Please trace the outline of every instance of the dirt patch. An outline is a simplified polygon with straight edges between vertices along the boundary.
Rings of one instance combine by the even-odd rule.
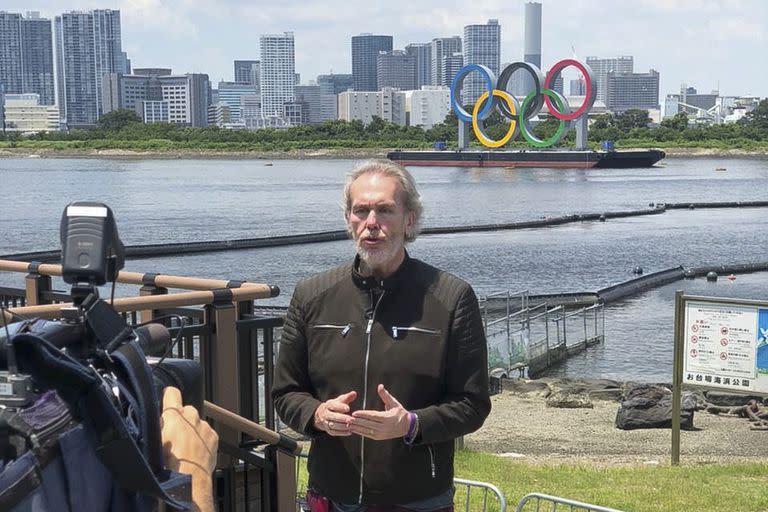
[[[465,437],[465,447],[474,450],[495,453],[529,462],[545,464],[584,463],[607,466],[654,464],[669,464],[671,457],[671,429],[654,429],[625,431],[615,428],[614,423],[619,404],[615,401],[593,400],[593,408],[569,409],[547,407],[544,397],[520,396],[507,391],[492,397],[492,411],[481,430]],[[768,462],[768,431],[751,430],[749,421],[741,418],[720,416],[697,410],[694,416],[694,430],[681,432],[681,462]]]

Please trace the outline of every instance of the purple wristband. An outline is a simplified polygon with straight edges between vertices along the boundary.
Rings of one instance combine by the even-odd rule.
[[[416,432],[417,418],[416,414],[412,412],[409,412],[409,426],[408,431],[404,439],[407,444],[413,443],[415,436]]]

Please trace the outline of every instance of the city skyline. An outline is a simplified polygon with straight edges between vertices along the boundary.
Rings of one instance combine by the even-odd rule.
[[[479,6],[455,2],[422,2],[417,5],[398,1],[369,3],[353,7],[339,1],[294,3],[289,0],[279,4],[252,6],[241,0],[226,0],[213,4],[199,0],[180,2],[157,0],[72,0],[67,2],[44,0],[30,2],[6,1],[1,9],[12,12],[38,11],[48,19],[72,10],[121,9],[123,49],[136,67],[171,67],[175,73],[207,73],[213,82],[233,80],[232,61],[260,58],[259,35],[292,31],[295,35],[296,69],[305,84],[320,74],[351,73],[351,37],[363,33],[393,35],[395,49],[404,49],[407,44],[430,42],[433,38],[463,35],[463,26],[498,19],[501,26],[501,63],[523,60],[525,2],[488,0]],[[574,55],[584,62],[589,55],[604,58],[633,55],[636,73],[656,69],[660,74],[660,97],[679,91],[682,81],[705,94],[717,88],[724,95],[748,95],[768,97],[768,70],[752,58],[768,51],[768,28],[760,21],[768,19],[768,3],[757,0],[694,1],[690,0],[645,0],[612,2],[609,6],[583,0],[542,0],[542,61],[545,72],[554,61]]]

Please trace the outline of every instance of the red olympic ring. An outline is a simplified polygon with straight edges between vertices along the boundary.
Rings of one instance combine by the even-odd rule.
[[[592,90],[593,86],[590,74],[582,63],[574,59],[563,59],[553,65],[547,74],[545,80],[545,88],[552,89],[555,79],[564,68],[571,66],[577,67],[585,78],[586,90],[585,98],[584,102],[580,108],[569,114],[558,111],[549,97],[545,95],[544,100],[551,114],[557,119],[563,121],[571,121],[580,117],[590,109],[594,100]]]

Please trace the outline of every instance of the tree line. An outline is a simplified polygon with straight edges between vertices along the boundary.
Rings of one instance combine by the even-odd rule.
[[[94,129],[36,133],[24,136],[12,131],[0,134],[2,146],[59,149],[110,149],[164,150],[185,149],[259,151],[336,148],[430,148],[436,141],[445,141],[449,148],[456,145],[458,128],[456,115],[451,112],[444,121],[426,130],[419,127],[396,125],[375,117],[367,126],[360,121],[326,121],[317,125],[298,126],[282,129],[234,130],[215,127],[195,128],[166,123],[144,124],[134,111],[116,110],[102,116]],[[589,129],[589,143],[596,148],[602,141],[612,140],[620,147],[700,147],[768,150],[768,98],[738,122],[718,125],[692,124],[684,112],[653,126],[646,110],[629,110],[619,114],[603,114],[595,118]],[[494,112],[484,123],[487,136],[500,139],[509,129],[509,121]],[[532,128],[540,139],[554,134],[558,121],[550,117]],[[571,130],[559,145],[567,147],[573,144],[576,134]],[[527,143],[519,138],[509,146],[525,147]]]

